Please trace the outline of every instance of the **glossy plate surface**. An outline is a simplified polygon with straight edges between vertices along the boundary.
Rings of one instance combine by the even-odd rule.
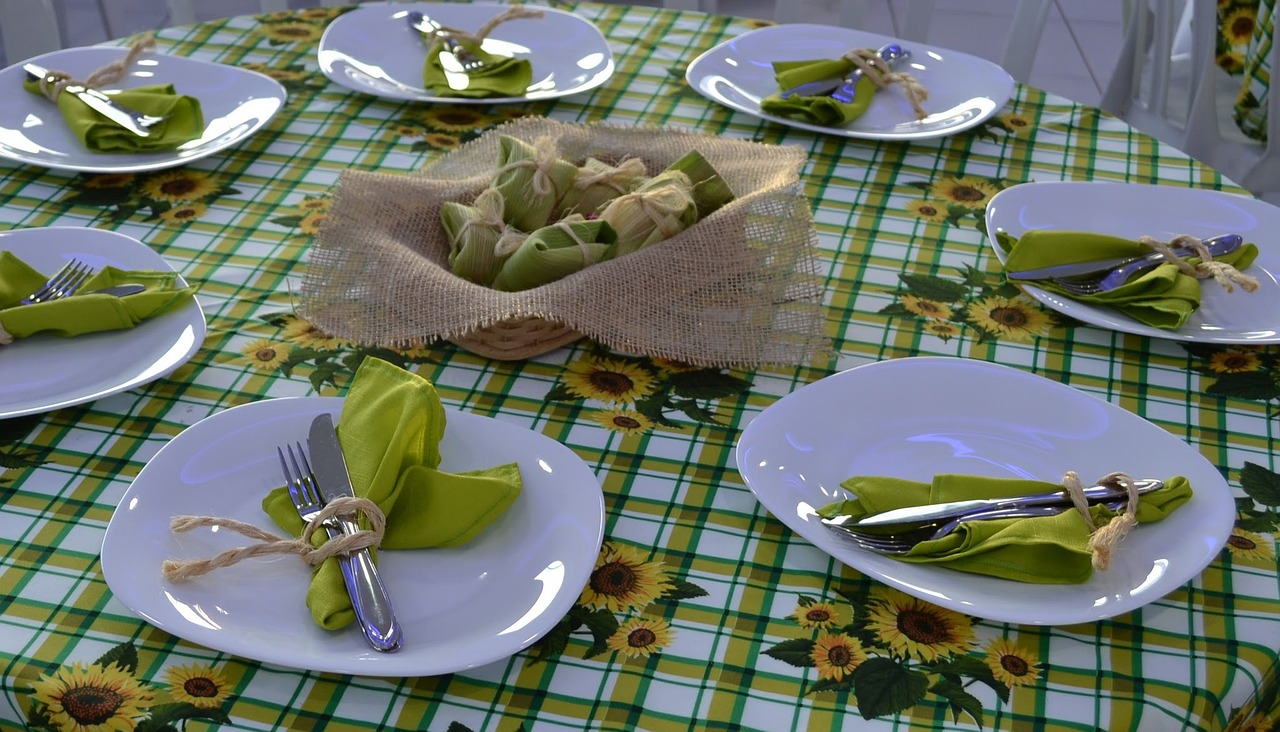
[[[909,140],[946,136],[971,128],[997,113],[1013,95],[1014,81],[998,64],[963,53],[848,28],[806,24],[786,24],[754,30],[723,43],[702,54],[687,68],[686,77],[691,87],[710,100],[763,119],[801,129],[852,138],[887,140]],[[865,113],[845,127],[825,127],[764,113],[760,109],[761,100],[778,91],[771,63],[778,61],[838,58],[853,48],[879,48],[888,43],[897,43],[912,53],[912,59],[894,68],[914,75],[930,93],[923,106],[930,115],[919,121],[901,91],[893,87],[876,93]]]
[[[382,654],[371,649],[355,626],[331,633],[314,624],[304,602],[310,571],[296,556],[249,560],[183,584],[164,581],[159,568],[166,558],[202,558],[249,541],[227,531],[199,530],[176,536],[168,530],[171,516],[186,514],[236,518],[280,533],[260,507],[261,498],[282,482],[274,445],[306,439],[311,419],[323,411],[340,416],[341,398],[306,397],[258,401],[216,413],[180,433],[151,459],[126,491],[106,530],[101,559],[104,576],[115,597],[154,626],[200,645],[268,663],[310,670],[370,676],[427,676],[461,671],[505,658],[534,643],[564,617],[586,584],[602,543],[604,519],[603,494],[595,475],[579,457],[559,442],[512,424],[464,412],[448,411],[441,469],[457,472],[514,461],[520,466],[524,489],[513,505],[477,539],[459,548],[381,552],[378,564],[404,631],[405,645],[398,653]]]
[[[951,609],[995,621],[1050,625],[1090,622],[1131,611],[1168,594],[1195,577],[1222,549],[1235,519],[1233,493],[1217,469],[1188,444],[1130,412],[1068,386],[1012,368],[970,359],[918,357],[879,362],[842,372],[803,387],[772,404],[746,426],[736,450],[737,465],[747,485],[770,512],[799,535],[844,564],[914,596]],[[928,482],[938,472],[1037,479],[1057,483],[1067,470],[1077,470],[1085,481],[1121,469],[1136,477],[1188,476],[1194,497],[1162,522],[1141,525],[1126,537],[1109,569],[1076,586],[1030,584],[905,562],[860,549],[818,521],[814,509],[850,496],[839,484],[854,475],[886,475]]]
[[[195,96],[200,102],[206,128],[202,137],[167,151],[104,154],[89,151],[71,134],[56,106],[44,97],[21,90],[25,73],[19,64],[0,70],[0,88],[13,91],[0,95],[0,157],[43,167],[90,173],[140,172],[179,166],[240,143],[269,122],[286,101],[286,92],[278,82],[260,73],[228,65],[157,53],[143,54],[123,80],[103,91],[160,83],[172,83],[178,93]],[[83,47],[55,51],[30,60],[46,68],[63,71],[81,79],[107,64],[120,59],[127,49],[114,47]]]
[[[0,419],[49,411],[94,400],[151,382],[166,375],[191,358],[202,345],[206,332],[205,316],[195,298],[181,308],[144,322],[131,329],[87,334],[70,338],[39,333],[0,348]],[[73,257],[97,269],[110,265],[125,269],[174,270],[159,254],[135,239],[116,232],[80,227],[52,227],[0,231],[0,249],[9,251],[41,272],[52,273]]]
[[[1019,184],[998,192],[989,203],[985,214],[989,233],[1004,230],[1017,237],[1032,229],[1083,229],[1135,239],[1146,234],[1166,242],[1180,233],[1202,238],[1228,233],[1240,234],[1259,248],[1257,260],[1243,272],[1257,278],[1261,287],[1250,294],[1238,288],[1230,294],[1211,281],[1203,282],[1201,306],[1181,328],[1173,331],[1156,328],[1133,319],[1112,308],[1089,305],[1021,282],[1027,293],[1050,308],[1081,321],[1104,328],[1158,338],[1195,342],[1238,344],[1280,343],[1280,208],[1251,197],[1217,191],[1163,186],[1097,182],[1045,182]],[[997,258],[1003,263],[1006,254],[990,239]]]
[[[614,61],[606,40],[592,23],[574,14],[547,7],[537,7],[544,12],[543,18],[515,19],[500,23],[483,42],[482,49],[496,55],[529,59],[533,72],[532,82],[524,96],[470,98],[437,96],[423,87],[423,73],[428,51],[421,34],[408,26],[407,15],[415,9],[444,26],[472,33],[510,6],[490,4],[422,3],[369,3],[336,18],[321,37],[318,54],[320,69],[332,81],[360,92],[392,99],[457,104],[513,103],[561,97],[590,90],[604,83],[614,72]],[[459,84],[465,83],[465,73],[446,74]]]

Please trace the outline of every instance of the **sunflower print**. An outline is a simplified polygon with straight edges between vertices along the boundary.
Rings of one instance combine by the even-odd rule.
[[[285,316],[283,327],[282,336],[293,344],[301,347],[328,350],[336,350],[349,347],[351,343],[344,339],[330,335],[308,321],[296,315]]]
[[[928,320],[924,326],[924,330],[929,333],[936,336],[945,342],[960,335],[961,331],[960,327],[952,323],[939,320]]]
[[[162,220],[174,222],[184,222],[199,218],[207,212],[208,208],[206,204],[197,202],[183,204],[169,209],[159,214]]]
[[[229,684],[222,674],[210,666],[201,664],[189,664],[168,668],[165,673],[167,690],[175,701],[188,703],[200,708],[217,708],[230,696]]]
[[[217,193],[221,187],[212,176],[202,171],[196,170],[181,169],[152,175],[141,184],[141,193],[154,200],[175,203],[182,203],[199,199]]]
[[[304,21],[284,20],[282,21],[264,23],[260,29],[262,34],[274,45],[302,42],[314,42],[320,39],[324,31],[324,26]]]
[[[51,675],[41,675],[33,685],[35,702],[44,706],[51,721],[60,730],[67,732],[93,732],[113,730],[125,731],[134,729],[146,710],[154,704],[153,694],[129,673],[114,663],[105,665],[74,663],[62,666]]]
[[[859,639],[840,633],[821,633],[815,641],[810,655],[820,678],[840,681],[853,672],[859,665],[868,659]]]
[[[998,638],[989,642],[985,648],[984,662],[992,671],[996,679],[1011,687],[1027,685],[1035,682],[1040,676],[1038,660],[1032,652],[1005,638]]]
[[[931,186],[930,192],[933,197],[958,205],[978,209],[983,209],[992,197],[998,192],[1000,188],[981,178],[965,176],[935,181]]]
[[[620,652],[629,657],[648,657],[670,645],[674,638],[674,632],[667,621],[659,619],[633,618],[620,625],[617,631],[611,635],[606,642],[609,649]]]
[[[1207,367],[1210,371],[1220,374],[1225,373],[1234,374],[1251,372],[1260,370],[1262,362],[1256,353],[1230,349],[1212,354],[1208,360]]]
[[[1022,297],[991,296],[968,303],[966,314],[968,321],[975,327],[994,335],[1021,342],[1030,342],[1034,336],[1042,335],[1052,326],[1052,321],[1046,313]]]
[[[972,622],[968,617],[957,612],[939,607],[889,588],[878,588],[872,591],[872,606],[868,626],[893,652],[903,657],[916,657],[923,661],[935,661],[946,655],[966,653],[974,641]]]
[[[606,609],[613,612],[640,611],[663,594],[671,582],[662,563],[657,561],[648,561],[635,549],[625,546],[606,544],[602,549],[587,585],[582,592],[579,603],[590,609]]]
[[[260,371],[269,373],[274,371],[287,360],[291,349],[289,345],[276,342],[266,339],[256,339],[245,346],[241,351],[242,356],[239,361],[247,364]]]
[[[1017,114],[1011,113],[997,115],[997,121],[1002,128],[1016,137],[1022,138],[1029,137],[1033,129],[1032,120]]]
[[[623,409],[599,410],[591,415],[592,419],[608,429],[625,435],[642,434],[653,428],[653,421],[648,417],[633,410]]]
[[[790,617],[798,623],[801,627],[809,629],[823,629],[838,626],[843,622],[841,616],[834,604],[827,602],[814,602],[806,604],[799,604]]]
[[[1247,45],[1251,40],[1253,36],[1257,18],[1256,13],[1256,7],[1241,7],[1225,15],[1220,23],[1219,31],[1224,39],[1229,45],[1236,46]]]
[[[908,311],[918,316],[928,319],[935,319],[946,320],[952,317],[953,311],[949,305],[912,294],[902,296],[901,303]]]
[[[656,386],[654,375],[642,366],[611,358],[588,358],[570,363],[563,378],[568,391],[575,396],[615,404],[633,402],[653,392]]]
[[[1275,551],[1271,544],[1259,534],[1237,527],[1233,527],[1232,531],[1226,542],[1226,548],[1233,557],[1270,561],[1275,559]]]
[[[132,185],[136,178],[135,174],[125,173],[108,173],[104,174],[89,174],[84,177],[83,184],[85,188],[98,189],[117,188],[126,187]]]
[[[930,222],[939,223],[945,222],[949,218],[949,213],[946,208],[935,201],[929,200],[914,200],[906,204],[906,209],[911,213],[920,218]]]

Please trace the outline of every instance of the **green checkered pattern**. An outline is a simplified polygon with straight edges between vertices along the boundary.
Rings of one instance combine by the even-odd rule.
[[[233,406],[271,397],[341,393],[350,372],[313,383],[314,369],[255,369],[244,354],[250,342],[278,337],[266,316],[292,312],[311,238],[296,221],[280,220],[305,199],[326,196],[346,168],[412,172],[443,153],[399,129],[429,107],[376,99],[328,82],[317,74],[314,39],[274,44],[262,31],[264,17],[242,17],[159,32],[161,51],[212,61],[300,71],[283,112],[250,141],[187,166],[230,188],[186,221],[81,202],[87,179],[66,172],[0,164],[0,229],[73,224],[111,229],[146,242],[200,287],[210,333],[197,356],[171,376],[135,390],[10,424],[2,445],[0,522],[0,729],[20,729],[32,704],[32,683],[70,664],[89,664],[123,643],[137,648],[136,677],[159,689],[168,669],[193,663],[217,668],[230,693],[220,705],[224,728],[312,730],[836,730],[978,729],[974,715],[930,692],[866,721],[859,710],[874,701],[850,691],[814,691],[820,669],[767,654],[785,640],[814,636],[791,617],[803,597],[850,609],[840,592],[867,593],[878,586],[795,536],[757,503],[733,466],[739,429],[781,396],[840,369],[911,355],[959,356],[1008,364],[1072,385],[1137,413],[1197,447],[1237,487],[1246,462],[1276,471],[1277,416],[1269,399],[1213,394],[1215,355],[1156,340],[1057,322],[1044,310],[1036,332],[987,332],[967,324],[940,331],[904,310],[903,275],[932,276],[960,283],[968,266],[995,282],[1000,272],[974,215],[939,217],[917,207],[952,181],[990,191],[1025,181],[1096,180],[1221,189],[1220,176],[1100,111],[1021,85],[999,117],[967,133],[909,144],[851,140],[767,124],[711,103],[686,87],[682,71],[698,54],[760,24],[741,19],[639,7],[563,4],[599,25],[618,61],[617,73],[603,87],[579,96],[515,107],[470,108],[493,124],[521,112],[564,120],[676,127],[803,148],[810,156],[802,177],[812,204],[835,356],[829,363],[732,373],[750,388],[708,404],[717,422],[669,415],[676,424],[628,435],[591,418],[599,404],[547,399],[572,364],[593,355],[586,341],[524,362],[493,362],[446,344],[430,344],[415,368],[436,383],[448,408],[501,416],[567,444],[601,477],[607,504],[606,541],[635,548],[705,594],[646,607],[645,615],[668,623],[672,637],[651,655],[585,654],[586,642],[573,638],[564,652],[536,661],[529,651],[470,672],[431,678],[369,679],[285,669],[215,652],[173,637],[132,616],[104,585],[97,559],[106,524],[130,481],[165,442],[201,419]],[[1270,533],[1255,556],[1225,551],[1201,576],[1169,596],[1114,620],[1068,627],[1017,626],[974,619],[970,660],[982,666],[984,645],[1001,638],[1017,645],[1036,669],[1023,683],[971,684],[984,730],[1220,730],[1260,687],[1280,656],[1280,594]],[[20,453],[39,465],[15,464]]]
[[[1244,55],[1243,85],[1233,107],[1233,117],[1241,131],[1248,136],[1265,142],[1267,138],[1267,111],[1271,62],[1271,56],[1276,8],[1275,0],[1260,0],[1257,12],[1257,19],[1252,38]]]

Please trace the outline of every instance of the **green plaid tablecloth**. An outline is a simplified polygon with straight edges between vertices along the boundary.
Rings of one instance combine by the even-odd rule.
[[[561,100],[495,107],[404,104],[361,95],[329,82],[317,71],[315,44],[338,8],[238,18],[160,31],[161,51],[262,70],[287,86],[290,100],[280,116],[248,142],[181,168],[151,173],[82,175],[0,162],[0,229],[72,224],[114,230],[148,243],[199,287],[210,331],[196,358],[165,379],[85,405],[0,423],[0,667],[4,668],[0,729],[255,729],[551,730],[824,729],[1175,730],[1267,729],[1275,705],[1280,609],[1274,543],[1280,487],[1275,449],[1280,427],[1280,351],[1273,347],[1190,347],[1068,323],[1008,289],[979,227],[985,203],[1002,188],[1029,180],[1102,180],[1222,189],[1220,176],[1099,111],[1022,85],[1002,113],[965,134],[907,144],[848,140],[775,126],[710,103],[685,86],[683,70],[701,51],[760,25],[749,20],[617,5],[565,5],[599,25],[618,60],[617,74],[598,90]],[[802,368],[702,369],[611,352],[585,341],[524,362],[494,362],[443,343],[380,353],[434,380],[447,407],[514,420],[569,446],[600,476],[607,504],[606,542],[595,583],[554,636],[509,659],[447,677],[379,679],[302,672],[214,652],[154,628],[128,612],[103,583],[98,555],[106,525],[130,481],[165,442],[205,417],[248,402],[275,397],[343,394],[365,350],[318,331],[294,312],[301,272],[341,170],[412,171],[500,122],[529,113],[563,120],[675,126],[805,148],[810,160],[802,175],[817,227],[835,360]],[[961,356],[1013,365],[1111,400],[1191,443],[1226,475],[1239,499],[1240,518],[1229,545],[1202,575],[1167,597],[1109,621],[1065,627],[1015,626],[962,615],[902,596],[834,561],[787,529],[759,505],[734,468],[734,445],[749,419],[792,390],[847,367],[911,355]],[[843,627],[872,610],[863,649],[879,675],[855,690]],[[637,578],[628,589],[604,581],[621,576]]]

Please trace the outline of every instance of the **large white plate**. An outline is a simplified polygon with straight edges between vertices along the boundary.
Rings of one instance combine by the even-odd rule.
[[[172,83],[178,93],[195,96],[200,102],[205,125],[204,135],[173,150],[130,153],[96,153],[88,150],[72,135],[56,106],[44,97],[21,90],[25,73],[19,63],[0,71],[0,87],[8,91],[0,97],[0,157],[44,167],[90,173],[138,172],[179,166],[240,143],[270,121],[285,103],[287,93],[278,82],[260,73],[228,65],[156,53],[143,54],[123,80],[103,90],[128,88],[157,83]],[[84,78],[98,68],[122,58],[127,49],[115,47],[87,47],[58,50],[29,60],[42,66]]]
[[[691,87],[710,100],[766,120],[806,130],[846,137],[883,140],[912,140],[950,135],[973,127],[997,113],[1013,95],[1014,81],[998,64],[964,53],[847,28],[805,24],[786,24],[753,30],[719,45],[700,55],[687,69],[686,78]],[[907,99],[894,87],[876,94],[865,112],[846,127],[826,127],[761,112],[760,100],[779,91],[771,63],[778,61],[836,58],[855,48],[878,48],[892,41],[911,51],[912,59],[896,68],[913,74],[929,91],[929,99],[923,104],[930,116],[918,121]]]
[[[497,55],[529,59],[534,77],[524,96],[478,98],[440,97],[423,88],[423,73],[427,50],[420,33],[408,26],[406,16],[415,9],[445,26],[473,32],[510,6],[490,4],[420,3],[369,3],[338,17],[328,26],[319,44],[318,58],[321,71],[334,82],[361,92],[385,98],[453,104],[483,104],[506,103],[561,97],[590,90],[604,83],[614,72],[614,61],[606,40],[592,23],[571,13],[540,5],[544,18],[507,20],[496,27],[482,43],[483,50]],[[464,80],[460,70],[456,78]]]
[[[1166,241],[1181,233],[1203,238],[1223,233],[1236,233],[1258,246],[1259,256],[1245,272],[1257,278],[1261,288],[1249,294],[1238,288],[1231,294],[1212,282],[1203,284],[1201,305],[1178,330],[1158,329],[1133,319],[1112,308],[1094,306],[1020,282],[1028,294],[1050,308],[1087,323],[1114,330],[1165,339],[1215,343],[1260,344],[1280,342],[1280,208],[1250,197],[1210,190],[1103,182],[1045,182],[1019,184],[1001,191],[987,204],[986,221],[991,238],[1001,229],[1017,237],[1031,229],[1087,230],[1135,239],[1145,234]],[[990,237],[995,254],[1002,264],[1007,256]]]
[[[517,426],[471,413],[450,411],[442,446],[442,469],[456,472],[510,462],[519,463],[524,489],[512,506],[479,537],[460,548],[381,552],[378,563],[404,630],[405,645],[399,653],[383,654],[372,650],[355,627],[329,633],[314,624],[304,602],[310,571],[295,557],[250,560],[186,583],[169,583],[159,571],[166,558],[200,558],[249,541],[225,531],[202,530],[175,536],[169,530],[170,517],[182,514],[232,517],[279,533],[260,505],[263,496],[282,482],[273,445],[305,440],[312,417],[324,411],[339,416],[342,399],[309,397],[260,401],[222,411],[181,432],[151,459],[127,490],[107,528],[100,559],[105,580],[118,599],[153,625],[192,642],[248,658],[301,669],[371,676],[427,676],[461,671],[508,657],[535,642],[565,616],[588,581],[603,539],[604,505],[600,484],[588,466],[562,443]]]
[[[132,329],[94,333],[68,338],[39,333],[0,348],[0,419],[43,412],[91,401],[162,378],[192,357],[202,345],[207,330],[203,313],[195,298],[179,309],[145,321]],[[51,227],[0,231],[0,251],[7,250],[41,272],[52,273],[74,257],[98,270],[109,265],[124,269],[174,270],[161,256],[136,239],[115,232],[81,227]]]
[[[795,391],[764,410],[743,430],[736,452],[739,471],[760,502],[792,530],[839,561],[914,596],[947,608],[996,621],[1053,625],[1094,621],[1124,613],[1164,596],[1196,576],[1220,551],[1232,529],[1235,511],[1231,490],[1216,468],[1186,443],[1126,410],[1059,383],[1008,367],[970,359],[918,357],[879,362],[838,373]],[[1076,586],[1031,584],[900,561],[858,548],[818,521],[814,509],[851,496],[839,483],[854,475],[886,475],[925,481],[942,472],[1058,481],[1068,469],[1087,479],[1121,469],[1137,477],[1187,476],[1194,490],[1192,499],[1163,521],[1139,526],[1124,539],[1109,569]]]

